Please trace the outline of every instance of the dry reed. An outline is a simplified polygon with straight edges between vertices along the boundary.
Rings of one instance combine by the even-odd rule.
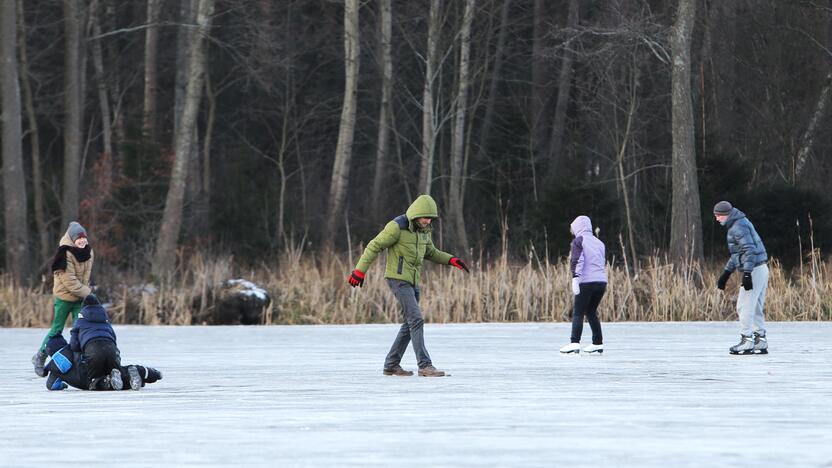
[[[450,267],[427,264],[423,277],[421,303],[427,322],[567,321],[572,303],[568,265],[565,259],[554,263],[539,259],[532,253],[525,262],[512,262],[504,252],[494,263],[474,265],[469,275]],[[344,279],[352,267],[346,258],[336,256],[320,261],[298,250],[287,251],[280,260],[280,268],[266,265],[244,275],[271,293],[272,305],[264,316],[263,323],[314,324],[390,323],[400,321],[399,307],[383,279],[384,265],[383,258],[370,268],[364,288],[350,289]],[[645,260],[636,275],[629,268],[609,267],[609,288],[599,310],[603,321],[715,321],[736,319],[735,304],[739,275],[735,274],[724,293],[713,288],[720,267],[701,269],[695,265],[679,268],[655,256]],[[174,282],[158,285],[126,281],[117,285],[104,285],[114,323],[187,325],[206,303],[222,281],[238,275],[231,258],[208,259],[197,254],[187,261],[183,269],[186,273]],[[789,274],[776,261],[772,261],[766,304],[767,320],[832,320],[832,263],[821,261],[819,252],[813,250],[802,273]],[[0,277],[0,327],[45,327],[52,320],[52,296],[39,290],[16,287],[5,277]]]

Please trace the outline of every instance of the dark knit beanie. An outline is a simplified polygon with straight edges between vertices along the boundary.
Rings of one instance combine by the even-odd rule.
[[[86,230],[77,222],[74,221],[69,224],[68,231],[69,236],[71,241],[74,242],[79,238],[83,237],[86,238],[87,236]]]
[[[728,215],[732,211],[733,207],[728,201],[719,201],[714,207],[713,212],[718,215]]]

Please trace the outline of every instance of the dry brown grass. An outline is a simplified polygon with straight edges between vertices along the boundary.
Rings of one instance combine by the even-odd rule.
[[[281,258],[279,267],[268,265],[253,271],[242,272],[235,269],[231,258],[209,260],[197,255],[182,269],[188,273],[171,284],[156,285],[152,293],[138,281],[121,280],[122,284],[106,285],[112,305],[110,313],[115,323],[190,325],[191,318],[215,287],[227,279],[240,276],[253,280],[269,291],[274,303],[264,318],[264,323],[317,324],[385,323],[399,321],[399,309],[383,278],[383,258],[369,270],[364,288],[349,289],[345,279],[352,266],[350,259],[332,255],[324,262],[298,251],[289,251]],[[423,278],[421,302],[427,322],[562,321],[568,319],[572,302],[567,261],[551,263],[531,255],[525,262],[511,262],[504,254],[494,263],[472,265],[472,273],[467,275],[451,267],[428,265]],[[599,308],[603,321],[697,321],[736,320],[735,303],[739,277],[735,274],[724,294],[713,287],[720,270],[718,266],[701,269],[695,266],[680,269],[658,258],[646,260],[636,276],[624,268],[610,268],[608,292]],[[772,262],[766,305],[767,320],[832,320],[832,262],[821,262],[819,253],[815,252],[801,269],[792,273],[786,272],[776,261]],[[49,325],[52,312],[52,296],[37,290],[13,287],[8,279],[0,278],[0,326],[31,327]]]

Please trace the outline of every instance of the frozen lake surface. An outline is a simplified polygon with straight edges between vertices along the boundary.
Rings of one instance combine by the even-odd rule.
[[[217,466],[657,466],[809,466],[832,467],[832,323],[769,323],[769,356],[729,356],[727,348],[739,341],[736,323],[604,324],[605,356],[560,356],[557,349],[568,341],[568,324],[505,324],[427,325],[426,340],[436,366],[453,374],[448,378],[383,377],[382,361],[396,333],[397,325],[331,326],[205,327],[116,326],[124,363],[148,364],[163,370],[164,380],[135,392],[46,391],[43,380],[35,376],[28,362],[46,330],[0,328],[0,466],[116,465]],[[415,371],[414,353],[409,349],[402,366]]]

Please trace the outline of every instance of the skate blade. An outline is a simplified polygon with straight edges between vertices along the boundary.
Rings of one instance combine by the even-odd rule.
[[[600,350],[596,351],[584,351],[584,354],[589,355],[603,355],[603,350]]]
[[[580,356],[581,352],[579,351],[560,351],[560,354],[564,356],[575,355]]]
[[[728,352],[732,355],[752,355],[755,353],[754,352],[750,350],[745,350],[747,351],[730,351]]]
[[[763,355],[768,354],[768,350],[767,349],[764,349],[760,350],[755,350],[754,354],[758,354]]]

